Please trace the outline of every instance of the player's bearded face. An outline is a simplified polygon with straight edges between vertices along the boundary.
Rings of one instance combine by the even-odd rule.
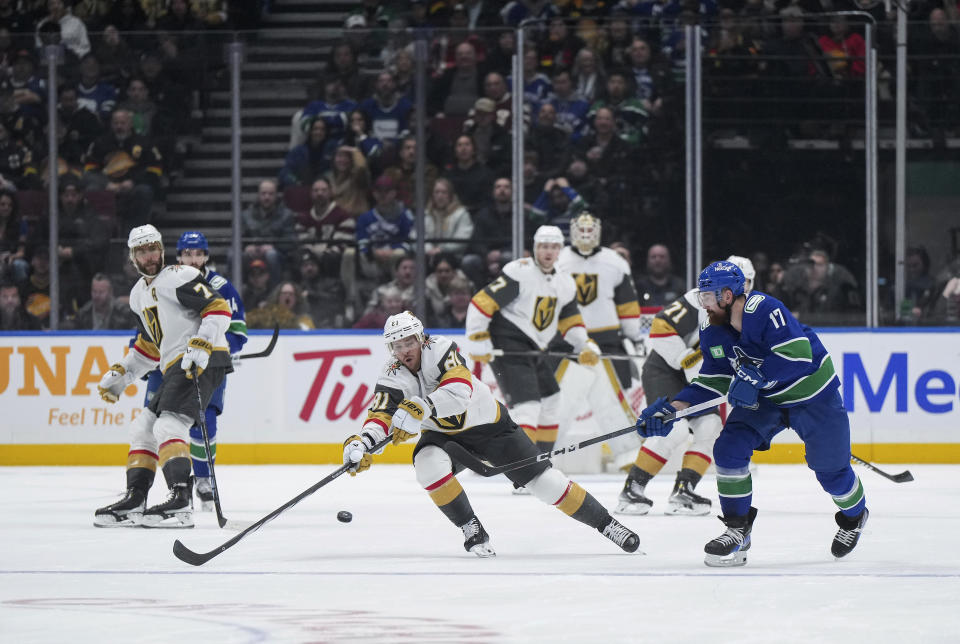
[[[154,246],[143,246],[135,249],[134,254],[135,262],[139,271],[143,274],[152,276],[158,274],[162,266],[162,250]]]
[[[698,300],[707,313],[710,324],[714,326],[721,326],[728,325],[731,320],[731,311],[732,301],[728,302],[731,294],[727,291],[723,291],[718,301],[716,293],[708,291],[698,293]]]
[[[198,269],[202,269],[206,262],[207,254],[201,249],[184,249],[180,254],[179,259],[181,264],[194,267]]]

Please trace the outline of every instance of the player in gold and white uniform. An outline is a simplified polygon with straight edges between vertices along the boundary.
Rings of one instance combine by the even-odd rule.
[[[94,525],[102,527],[142,525],[146,527],[192,527],[191,463],[189,449],[189,428],[200,421],[212,394],[232,367],[225,333],[231,322],[231,310],[228,304],[204,279],[196,268],[183,265],[164,266],[162,237],[153,225],[145,225],[131,229],[128,240],[130,259],[142,276],[130,292],[130,306],[138,319],[138,335],[132,350],[103,376],[98,387],[101,398],[114,404],[128,385],[159,366],[163,374],[162,383],[147,407],[130,423],[130,445],[126,471],[127,489],[123,500],[96,510]],[[170,492],[164,502],[145,509],[147,495],[159,463]]]
[[[722,428],[722,421],[716,409],[706,414],[678,421],[668,436],[655,436],[645,439],[621,491],[616,512],[622,514],[646,515],[654,503],[644,494],[647,483],[658,473],[677,450],[685,448],[682,462],[665,513],[673,515],[703,515],[709,513],[712,505],[710,500],[695,493],[694,489],[712,462],[713,445]],[[649,346],[650,352],[642,368],[642,381],[647,402],[663,397],[672,398],[698,375],[703,360],[699,344],[699,331],[707,316],[698,299],[698,289],[694,288],[668,305],[656,315],[650,329]],[[738,265],[746,276],[745,293],[751,291],[756,272],[748,258],[732,256],[727,260]]]
[[[351,465],[350,475],[368,469],[374,460],[368,449],[390,435],[395,445],[421,433],[413,459],[418,481],[446,517],[463,531],[465,549],[481,557],[495,556],[487,533],[478,519],[456,475],[457,468],[443,447],[448,442],[455,442],[480,458],[501,465],[537,455],[538,451],[514,423],[505,407],[494,399],[487,385],[472,376],[454,342],[446,337],[425,335],[421,321],[409,311],[388,317],[384,330],[384,339],[391,354],[376,383],[372,405],[359,434],[348,437],[344,443],[343,463]],[[607,509],[580,486],[544,460],[506,474],[514,483],[525,487],[541,501],[555,506],[569,516],[596,529],[626,552],[635,552],[640,544],[637,535],[611,517]]]
[[[579,353],[579,363],[590,366],[599,362],[600,348],[588,337],[576,300],[576,286],[572,277],[555,266],[564,242],[563,233],[556,226],[540,226],[534,236],[533,257],[514,260],[504,266],[502,275],[473,296],[466,318],[466,348],[472,360],[489,363],[513,417],[531,440],[543,451],[551,450],[556,440],[559,425],[560,391],[550,360],[545,356],[528,354],[545,351],[558,332]]]

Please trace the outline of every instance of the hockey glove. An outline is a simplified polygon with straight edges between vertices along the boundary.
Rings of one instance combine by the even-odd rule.
[[[344,465],[350,465],[351,467],[348,471],[351,476],[355,476],[359,472],[365,471],[372,465],[373,459],[371,454],[367,451],[368,447],[360,436],[354,435],[347,438],[344,443],[343,458]]]
[[[469,335],[467,339],[467,349],[469,358],[476,362],[487,364],[494,359],[494,349],[489,331],[481,331]]]
[[[749,382],[738,377],[733,379],[727,395],[728,402],[734,407],[755,410],[759,407],[758,402],[759,388],[750,382]]]
[[[122,364],[118,363],[110,366],[110,370],[103,375],[98,385],[98,392],[100,396],[105,402],[113,404],[117,402],[121,393],[128,383],[126,374],[126,370]]]
[[[586,343],[578,355],[578,362],[584,366],[593,366],[599,363],[601,351],[598,346],[591,340]]]
[[[208,365],[213,346],[210,342],[201,337],[197,336],[190,339],[181,362],[181,367],[186,374],[187,379],[193,378],[192,368],[196,365],[196,376],[201,375]]]
[[[665,436],[669,434],[676,419],[664,420],[664,416],[668,414],[674,414],[677,410],[667,402],[667,397],[660,397],[652,404],[647,407],[641,412],[636,424],[636,429],[639,435],[645,438],[653,436]]]
[[[776,381],[769,381],[756,366],[748,363],[740,363],[736,369],[736,375],[737,379],[747,382],[759,390],[768,389],[775,385]]]
[[[408,440],[420,432],[421,426],[426,416],[427,403],[421,398],[413,395],[411,398],[402,400],[392,418],[392,441],[394,445]]]

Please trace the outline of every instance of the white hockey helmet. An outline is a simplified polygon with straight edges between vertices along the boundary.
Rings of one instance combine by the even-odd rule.
[[[388,350],[393,354],[393,343],[403,338],[415,335],[422,344],[424,340],[424,327],[422,321],[409,311],[405,311],[391,316],[386,321],[383,332],[383,337]]]
[[[541,225],[534,234],[533,241],[534,249],[538,244],[545,243],[556,243],[562,246],[565,244],[565,238],[563,233],[558,227],[550,225]]]
[[[161,233],[152,225],[148,224],[146,225],[138,226],[131,229],[128,238],[128,246],[130,259],[140,274],[149,277],[153,277],[142,271],[135,258],[134,253],[137,248],[154,245],[161,251],[161,269],[164,263],[163,254],[164,250]]]
[[[570,233],[570,243],[574,247],[584,256],[591,254],[596,247],[599,246],[601,237],[601,221],[588,212],[584,212],[571,222]]]
[[[725,260],[734,264],[740,268],[745,278],[744,291],[748,295],[752,290],[755,279],[756,272],[751,260],[742,256],[732,255]]]

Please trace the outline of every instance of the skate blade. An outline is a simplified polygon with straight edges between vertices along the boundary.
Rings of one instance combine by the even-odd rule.
[[[747,562],[747,553],[744,551],[738,551],[730,555],[725,556],[706,554],[703,562],[709,567],[736,567],[745,565]]]
[[[132,514],[123,519],[118,519],[112,515],[96,515],[93,525],[99,528],[120,528],[139,527],[142,520],[142,515],[138,514]]]
[[[672,516],[701,516],[709,514],[711,510],[710,506],[698,508],[694,506],[679,505],[671,504],[664,512],[665,515]]]
[[[640,503],[635,503],[619,502],[616,509],[614,510],[614,514],[629,515],[640,516],[648,514],[652,506]]]
[[[194,523],[191,511],[190,513],[178,513],[170,516],[164,517],[157,515],[145,515],[140,525],[145,528],[175,528],[179,529],[186,528],[194,528]]]
[[[512,494],[521,496],[524,495],[531,495],[530,491],[524,487],[519,487],[521,488],[515,488],[512,490]]]
[[[469,551],[470,552],[481,558],[486,558],[495,557],[496,555],[495,551],[487,544],[478,544],[471,547]]]

